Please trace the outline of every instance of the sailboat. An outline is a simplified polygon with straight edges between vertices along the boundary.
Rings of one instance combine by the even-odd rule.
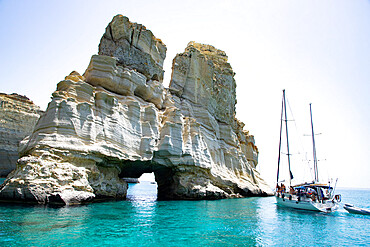
[[[319,180],[317,162],[315,142],[312,115],[312,109],[310,103],[311,130],[312,134],[313,158],[314,162],[314,181],[306,182],[292,186],[293,175],[291,171],[291,163],[289,149],[289,144],[286,105],[285,90],[283,90],[280,133],[279,150],[277,176],[277,184],[275,194],[277,205],[282,207],[313,211],[325,212],[326,213],[335,211],[339,208],[339,204],[341,200],[341,195],[334,195],[335,189],[330,185],[330,181],[328,184],[320,183]],[[289,179],[288,184],[284,179],[284,183],[279,181],[280,169],[282,135],[284,123],[285,125],[285,129],[287,149],[287,154],[289,174],[288,175]]]

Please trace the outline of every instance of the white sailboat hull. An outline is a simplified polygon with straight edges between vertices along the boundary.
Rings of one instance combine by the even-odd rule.
[[[304,210],[312,211],[325,212],[332,212],[336,211],[339,207],[338,203],[330,200],[325,201],[321,202],[315,202],[308,198],[301,198],[298,201],[298,197],[293,195],[290,200],[289,198],[289,194],[283,198],[279,197],[275,194],[276,201],[278,206],[297,209]]]

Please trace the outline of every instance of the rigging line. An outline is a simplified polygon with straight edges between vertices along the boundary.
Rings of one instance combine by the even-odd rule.
[[[288,155],[292,156],[302,154],[300,152],[294,153],[287,153],[281,152],[281,154]]]
[[[294,120],[286,120],[289,121],[294,121],[294,127],[297,134],[298,143],[299,147],[303,152],[301,153],[306,153],[307,156],[307,154],[305,146],[303,143],[302,136],[297,133],[303,133],[298,127],[297,122],[295,119],[292,109],[289,102],[289,100],[288,98],[286,99],[290,113],[293,119]],[[310,162],[305,163],[305,164],[309,170],[311,179],[313,179],[317,176],[316,172],[314,172],[312,175],[312,170]],[[320,133],[316,134],[316,133],[313,135],[318,135],[322,133]],[[315,168],[315,164],[314,163],[314,168]],[[307,157],[306,155],[306,158],[308,161]],[[312,133],[311,135],[308,136],[312,136]],[[317,170],[315,169],[314,169],[314,171]],[[317,164],[316,165],[317,167]]]
[[[303,164],[304,162],[306,166],[303,168],[305,168],[304,172],[305,176],[307,174],[309,175],[309,179],[312,181],[314,180],[312,168],[310,165],[310,161],[309,161],[307,156],[308,154],[309,153],[305,152],[305,160],[302,160]],[[305,171],[309,170],[308,171],[308,172]]]
[[[282,130],[283,120],[283,112],[284,102],[282,98],[282,103],[281,118],[280,132],[279,145],[279,150],[278,161],[277,176],[277,184],[279,180],[280,161],[281,145]]]
[[[299,145],[298,148],[303,151],[301,152],[302,154],[305,153],[307,155],[307,152],[305,147],[303,143],[302,136],[297,133],[304,133],[298,128],[297,121],[295,119],[293,112],[290,105],[289,99],[288,98],[286,99],[290,113],[293,119],[294,120],[287,120],[290,121],[294,121],[294,127],[297,134],[298,144]],[[311,171],[312,170],[308,161],[307,163],[305,163],[306,168],[307,168]],[[310,171],[310,177],[313,179],[313,175]],[[307,160],[307,156],[306,157]]]
[[[315,141],[314,136],[315,136],[314,131],[313,125],[312,110],[311,103],[309,104],[310,108],[310,112],[311,124],[312,135],[313,151],[314,164],[315,172],[315,182],[317,182],[319,181],[318,174],[317,160],[316,149]]]
[[[299,129],[292,110],[290,104],[289,99],[285,99],[287,100],[287,102],[291,116],[292,116],[293,120],[287,120],[290,121],[294,121],[294,124],[295,130],[297,134],[298,138],[298,142],[300,146],[300,149],[304,152],[305,150],[302,139],[300,135],[297,133],[302,133]]]
[[[288,129],[287,122],[285,121],[286,138],[287,149],[288,155],[287,154],[288,159],[289,175],[290,175],[289,184],[291,187],[291,181],[293,178],[291,170],[290,159],[289,150],[289,146]],[[285,90],[283,90],[283,99],[284,107],[285,119],[287,119],[286,103]]]

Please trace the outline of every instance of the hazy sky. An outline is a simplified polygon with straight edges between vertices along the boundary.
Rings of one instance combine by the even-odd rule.
[[[254,135],[259,151],[259,170],[270,185],[275,184],[277,163],[282,89],[285,89],[298,127],[305,134],[310,134],[309,117],[309,103],[312,103],[316,133],[323,133],[316,138],[320,170],[324,178],[330,177],[339,178],[337,186],[370,188],[370,152],[369,148],[370,134],[370,2],[365,0],[301,1],[245,1],[200,1],[128,1],[22,1],[0,0],[0,92],[25,94],[44,110],[58,82],[74,70],[83,74],[93,54],[97,54],[99,41],[107,25],[116,14],[126,15],[131,21],[143,24],[165,43],[168,49],[165,64],[165,86],[170,82],[171,64],[175,54],[183,51],[189,41],[211,44],[227,53],[231,65],[236,73],[237,91],[237,118],[243,121],[250,133]],[[293,164],[293,173],[300,169],[298,164]],[[305,141],[311,141],[310,137],[301,137]]]

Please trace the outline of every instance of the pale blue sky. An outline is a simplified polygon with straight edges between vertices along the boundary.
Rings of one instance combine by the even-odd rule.
[[[236,73],[237,91],[237,117],[245,123],[248,130],[255,135],[256,143],[260,150],[259,169],[263,176],[272,186],[275,182],[280,119],[281,90],[285,88],[298,125],[305,134],[309,133],[309,103],[313,103],[315,130],[324,134],[317,137],[318,156],[322,161],[318,166],[328,170],[331,177],[338,178],[338,187],[370,187],[369,143],[370,109],[370,2],[365,0],[305,1],[216,1],[70,1],[22,1],[0,0],[0,92],[25,94],[44,109],[57,83],[73,70],[83,73],[92,55],[97,53],[99,41],[107,25],[116,13],[126,15],[131,21],[143,24],[167,45],[168,50],[165,65],[165,85],[169,82],[173,57],[184,50],[187,43],[192,40],[213,45],[227,53],[231,65]]]

